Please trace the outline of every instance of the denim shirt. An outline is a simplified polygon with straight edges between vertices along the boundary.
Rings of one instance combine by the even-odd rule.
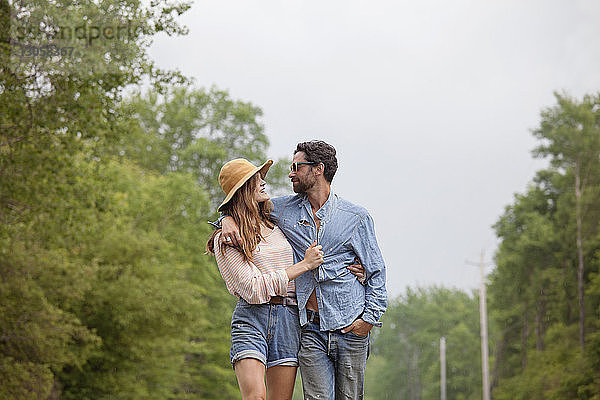
[[[376,326],[381,326],[379,319],[386,310],[387,300],[385,281],[385,264],[376,239],[373,221],[366,209],[340,198],[331,191],[328,199],[315,215],[321,220],[317,238],[317,230],[310,203],[306,194],[291,195],[272,199],[274,209],[271,215],[290,243],[294,252],[295,263],[304,260],[305,250],[316,240],[323,248],[325,262],[314,270],[305,273],[296,278],[296,292],[300,314],[300,323],[303,327],[307,322],[306,305],[310,295],[315,289],[318,304],[321,330],[337,330],[348,326],[360,316],[364,321]],[[357,279],[346,267],[353,263],[357,255],[365,269],[366,275],[365,285],[361,284]]]

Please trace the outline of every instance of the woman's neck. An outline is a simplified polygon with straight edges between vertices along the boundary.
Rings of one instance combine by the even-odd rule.
[[[271,227],[267,226],[264,222],[260,224],[261,234],[261,236],[265,237],[270,235],[274,229],[274,228],[272,225]]]

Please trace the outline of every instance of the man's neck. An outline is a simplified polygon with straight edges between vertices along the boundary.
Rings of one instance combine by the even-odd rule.
[[[306,192],[314,214],[325,204],[329,197],[331,188],[329,183],[317,183],[310,189]]]

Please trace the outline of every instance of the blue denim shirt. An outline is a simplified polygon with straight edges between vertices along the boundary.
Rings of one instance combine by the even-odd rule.
[[[331,191],[327,202],[315,214],[321,221],[318,235],[310,203],[306,194],[300,194],[273,198],[274,209],[271,215],[290,243],[294,252],[295,262],[302,261],[305,251],[315,240],[324,248],[324,262],[317,269],[307,272],[296,278],[296,292],[300,314],[300,322],[303,327],[307,322],[306,305],[310,295],[315,289],[319,308],[321,330],[332,330],[348,327],[359,315],[365,321],[376,326],[381,326],[379,319],[386,310],[387,300],[385,281],[385,264],[376,239],[373,221],[366,209],[340,198]],[[366,280],[363,286],[346,267],[354,262],[357,255],[366,271]]]

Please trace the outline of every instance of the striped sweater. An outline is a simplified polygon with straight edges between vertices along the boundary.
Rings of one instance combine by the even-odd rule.
[[[291,247],[281,230],[276,225],[272,232],[264,237],[252,254],[252,260],[246,261],[240,251],[230,246],[219,246],[220,233],[215,236],[214,243],[215,254],[218,268],[229,292],[233,295],[240,297],[252,304],[267,303],[272,296],[295,296],[295,288],[294,281],[289,280],[285,269],[293,264],[293,252]]]

